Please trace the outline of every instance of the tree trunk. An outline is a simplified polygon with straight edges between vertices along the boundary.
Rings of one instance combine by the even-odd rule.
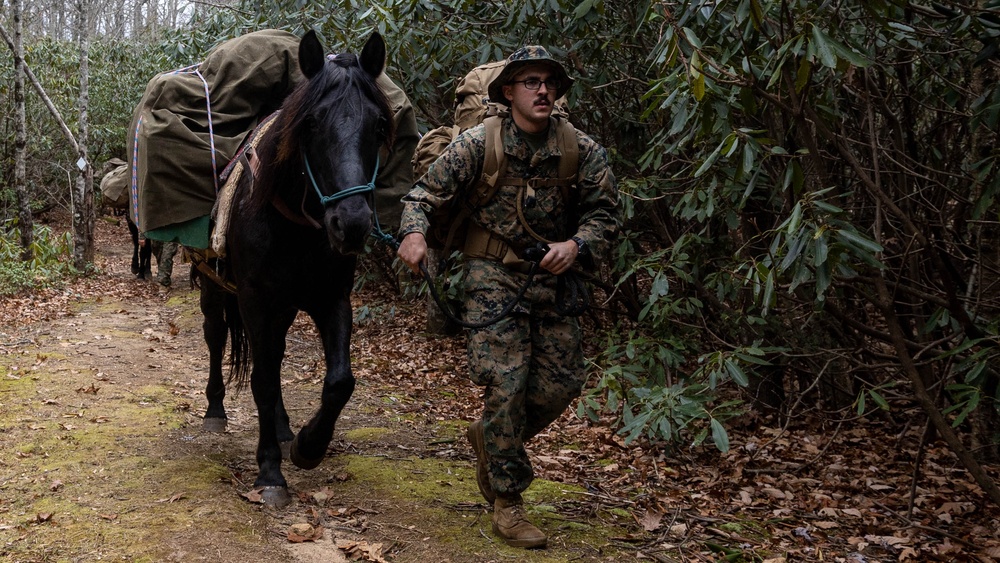
[[[79,112],[78,157],[77,165],[80,171],[73,191],[72,206],[74,241],[73,257],[74,265],[78,270],[83,271],[94,261],[94,216],[93,171],[88,159],[87,148],[89,132],[88,114],[89,100],[89,24],[88,26],[90,0],[77,0],[77,35],[79,43],[80,83]]]
[[[25,162],[26,158],[26,122],[24,84],[25,75],[22,38],[22,0],[11,0],[11,9],[14,22],[13,43],[15,74],[14,88],[15,118],[16,125],[15,140],[14,186],[17,201],[23,261],[30,261],[33,257],[33,220],[30,207],[30,195],[27,190]]]
[[[133,5],[132,18],[132,38],[138,38],[144,35],[143,31],[144,29],[144,13],[143,11],[144,1],[137,0]]]
[[[147,0],[146,27],[147,37],[152,41],[158,40],[159,35],[159,6],[157,0]]]
[[[77,140],[63,119],[60,113],[35,76],[30,67],[24,64],[23,57],[21,59],[24,73],[47,108],[60,127],[66,138],[75,151],[79,151]],[[17,53],[13,40],[9,35],[4,27],[0,23],[0,36],[7,44],[12,53]]]
[[[875,281],[878,297],[878,304],[885,318],[892,337],[893,344],[895,348],[905,375],[909,378],[917,401],[928,416],[933,426],[976,482],[996,506],[1000,506],[1000,488],[962,443],[944,416],[934,403],[933,399],[927,391],[923,380],[906,344],[906,336],[894,310],[895,302],[890,293],[886,281],[879,277]]]

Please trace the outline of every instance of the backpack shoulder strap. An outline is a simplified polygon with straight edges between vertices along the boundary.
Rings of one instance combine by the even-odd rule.
[[[579,147],[576,137],[576,128],[566,119],[557,117],[557,141],[561,154],[559,165],[559,179],[562,183],[560,184],[564,201],[569,202],[571,208],[575,208],[575,197],[571,197],[576,191],[570,192],[570,188],[576,185],[578,179],[579,157]]]
[[[502,136],[502,118],[498,116],[490,116],[483,120],[485,127],[485,151],[482,175],[469,199],[469,204],[475,208],[481,207],[489,202],[495,195],[498,185],[498,180],[504,174],[506,167],[506,157],[504,152]]]
[[[556,133],[557,137],[557,141],[561,154],[559,166],[559,178],[565,180],[570,180],[575,184],[577,180],[579,161],[579,148],[576,137],[576,129],[567,119],[561,118],[556,118],[557,128]]]

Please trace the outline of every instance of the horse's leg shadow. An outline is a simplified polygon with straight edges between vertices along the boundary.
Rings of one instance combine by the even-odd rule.
[[[323,460],[333,435],[336,422],[342,410],[352,395],[355,385],[355,379],[350,368],[349,348],[352,318],[349,296],[345,296],[334,304],[333,310],[325,314],[312,314],[313,318],[319,330],[323,344],[327,370],[324,381],[320,408],[299,432],[291,444],[290,459],[298,467],[305,469],[314,469]]]

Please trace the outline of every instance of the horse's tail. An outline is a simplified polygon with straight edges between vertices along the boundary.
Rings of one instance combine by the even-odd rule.
[[[201,289],[205,292],[204,284],[211,284],[211,290],[217,297],[222,299],[222,313],[229,332],[230,353],[229,358],[229,372],[225,386],[235,384],[235,390],[242,390],[249,382],[252,363],[249,341],[246,337],[236,295],[221,284],[227,283],[222,275],[215,273],[222,265],[214,258],[207,261],[205,257],[185,247],[188,257],[192,263],[190,270],[190,282],[192,289]],[[208,263],[209,268],[202,269],[200,262]]]
[[[227,385],[235,383],[236,389],[241,390],[249,383],[252,364],[249,339],[246,337],[236,295],[228,292],[225,295],[225,303],[224,307],[226,319],[230,334],[230,367]]]

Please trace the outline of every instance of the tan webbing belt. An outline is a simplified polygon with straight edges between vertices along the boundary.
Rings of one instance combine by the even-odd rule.
[[[484,259],[499,262],[505,266],[520,272],[525,273],[530,269],[531,263],[520,258],[507,242],[477,224],[470,222],[466,237],[466,242],[462,253],[469,258]]]

